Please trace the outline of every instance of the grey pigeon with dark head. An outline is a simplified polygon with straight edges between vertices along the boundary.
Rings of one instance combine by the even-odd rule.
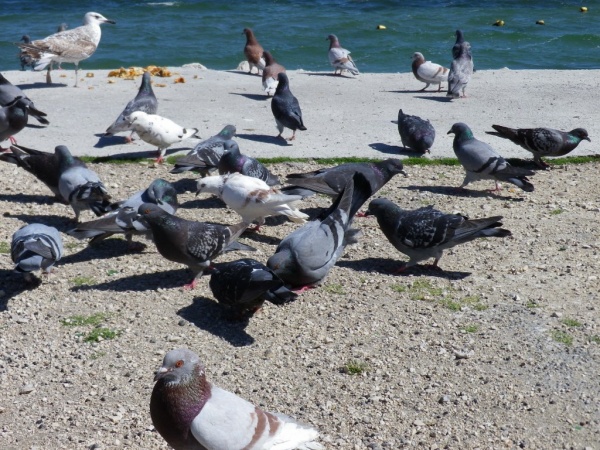
[[[291,137],[286,139],[290,141],[295,139],[296,130],[300,130],[304,131],[307,129],[303,123],[302,114],[298,100],[291,92],[289,88],[289,80],[286,73],[278,73],[278,84],[275,93],[271,102],[271,109],[276,122],[279,133],[278,137],[283,138],[282,134],[285,128],[291,129],[293,133]]]
[[[455,98],[466,97],[465,92],[466,87],[470,80],[473,73],[473,62],[470,43],[465,41],[461,30],[456,31],[457,38],[452,50],[453,57],[448,76],[448,88],[447,97]]]
[[[219,174],[224,175],[224,174],[238,172],[244,175],[260,179],[264,181],[270,186],[274,186],[280,184],[280,179],[270,172],[264,165],[254,158],[241,154],[238,144],[234,140],[229,140],[224,143],[224,151],[219,162],[218,167]]]
[[[63,255],[63,247],[61,235],[56,228],[41,224],[34,223],[22,227],[13,234],[11,245],[11,256],[12,260],[16,265],[14,270],[24,273],[27,281],[32,281],[31,272],[42,270],[44,274],[50,274],[55,263],[60,260]]]
[[[404,114],[401,108],[398,114],[398,130],[404,147],[411,149],[420,153],[429,153],[435,139],[435,129],[429,120],[425,120],[417,116],[413,115]]]
[[[28,110],[25,102],[21,97],[17,97],[14,101],[0,108],[0,143],[8,139],[14,144],[16,143],[14,136],[22,130],[28,123]],[[0,147],[0,151],[4,151],[8,150]]]
[[[323,448],[316,440],[320,434],[316,429],[300,423],[285,415],[267,412],[236,395],[214,385],[207,380],[204,366],[197,355],[188,349],[182,348],[169,351],[166,355],[154,378],[155,384],[150,401],[150,413],[154,427],[170,446],[177,450],[322,450]]]
[[[510,231],[500,228],[502,216],[498,216],[471,220],[459,214],[447,214],[435,209],[431,205],[414,210],[404,210],[389,200],[381,197],[370,202],[367,214],[375,216],[382,231],[392,245],[411,259],[397,271],[401,272],[421,261],[431,258],[436,258],[432,266],[436,268],[444,250],[481,237],[505,237],[511,235]]]
[[[217,170],[219,162],[225,150],[225,142],[232,139],[236,133],[236,127],[232,125],[227,125],[216,135],[198,143],[187,155],[177,160],[174,167],[169,173],[181,173],[187,171],[197,171],[204,177],[209,175],[213,171]]]
[[[39,122],[45,125],[49,125],[49,121],[45,118],[47,114],[37,109],[34,104],[20,88],[11,83],[0,73],[0,106],[5,106],[13,102],[16,98],[21,97],[26,105],[28,114],[34,117]]]
[[[159,253],[168,260],[187,265],[194,274],[193,282],[183,287],[191,290],[197,285],[197,280],[210,265],[212,260],[228,250],[255,250],[251,247],[235,242],[250,224],[242,222],[236,225],[228,226],[218,224],[190,221],[170,214],[155,204],[145,203],[139,207],[138,212],[142,219],[146,221],[152,231],[153,239]]]
[[[152,89],[150,72],[146,71],[143,75],[140,87],[138,93],[134,99],[128,102],[128,103],[115,122],[108,127],[105,133],[106,136],[110,136],[116,133],[130,130],[132,129],[128,118],[130,114],[136,111],[141,111],[150,114],[156,114],[158,107],[158,101]],[[130,135],[126,140],[131,143],[134,132],[133,130]]]
[[[465,178],[460,188],[463,188],[471,182],[480,180],[489,179],[494,180],[495,184],[495,188],[492,192],[498,192],[501,188],[500,182],[507,182],[513,184],[518,187],[527,192],[532,192],[534,187],[526,177],[536,174],[533,171],[517,167],[512,166],[488,144],[478,140],[474,136],[470,128],[465,123],[455,123],[452,127],[448,134],[454,133],[453,149],[459,161],[465,170],[466,174]]]
[[[542,160],[542,157],[554,157],[563,156],[574,150],[579,144],[583,140],[591,141],[586,130],[582,128],[578,128],[565,132],[549,128],[511,128],[498,125],[491,125],[497,132],[487,132],[487,133],[508,139],[532,153],[536,164],[544,169],[550,166]]]
[[[260,309],[265,301],[280,305],[296,300],[297,295],[284,286],[284,282],[273,271],[263,264],[253,259],[246,258],[230,262],[217,264],[212,270],[209,285],[214,296],[220,303],[228,307],[234,317],[240,319],[251,316]]]

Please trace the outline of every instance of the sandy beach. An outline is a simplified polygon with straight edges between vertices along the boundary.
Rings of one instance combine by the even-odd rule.
[[[260,77],[235,70],[227,71],[202,70],[196,67],[170,68],[173,76],[167,78],[153,77],[154,90],[159,102],[158,113],[184,126],[198,128],[202,139],[215,134],[226,124],[234,124],[238,131],[238,141],[243,152],[260,157],[337,157],[354,156],[385,158],[403,151],[395,122],[399,110],[429,119],[436,129],[437,137],[430,157],[452,157],[452,135],[446,134],[454,122],[466,122],[477,137],[491,144],[505,157],[530,157],[529,153],[506,140],[484,134],[495,124],[516,127],[546,127],[568,130],[578,127],[586,128],[593,142],[583,142],[571,155],[596,154],[600,125],[595,119],[600,98],[600,70],[564,71],[541,70],[513,71],[508,69],[476,71],[467,89],[468,98],[448,102],[444,93],[418,91],[424,86],[410,73],[362,74],[356,77],[333,76],[332,72],[289,71],[291,90],[300,101],[307,132],[298,132],[296,141],[288,143],[276,138],[277,133],[268,98],[264,95]],[[75,155],[108,156],[152,156],[155,149],[141,141],[126,145],[122,137],[102,138],[102,134],[137,92],[140,81],[109,78],[106,70],[80,70],[79,88],[74,88],[74,71],[66,64],[67,69],[53,72],[53,86],[45,84],[45,72],[3,72],[7,79],[21,87],[40,109],[48,113],[49,127],[40,127],[32,117],[29,126],[16,136],[19,144],[48,151],[60,144],[67,145]],[[196,142],[193,138],[169,149],[168,155],[191,148]],[[184,77],[185,83],[173,83],[178,77]]]

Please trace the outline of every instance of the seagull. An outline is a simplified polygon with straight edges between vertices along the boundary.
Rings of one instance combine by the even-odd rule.
[[[33,41],[29,43],[16,43],[22,50],[26,51],[35,61],[35,65],[34,70],[42,70],[49,65],[46,80],[48,84],[52,83],[50,72],[52,62],[60,63],[65,62],[75,64],[75,87],[77,87],[79,62],[90,57],[94,53],[98,46],[101,38],[101,30],[100,25],[103,23],[115,24],[115,21],[107,19],[101,14],[94,12],[89,12],[85,14],[82,26],[69,30],[62,31],[51,35],[43,39]]]

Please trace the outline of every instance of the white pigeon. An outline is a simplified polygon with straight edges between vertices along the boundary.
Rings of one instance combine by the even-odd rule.
[[[59,32],[40,40],[36,40],[29,43],[16,43],[21,49],[35,60],[34,70],[42,70],[52,62],[56,62],[59,64],[63,62],[75,64],[75,86],[77,86],[78,78],[78,66],[79,62],[92,56],[99,44],[101,37],[101,31],[100,24],[107,23],[115,24],[115,21],[107,19],[101,14],[94,12],[89,12],[85,14],[82,26],[72,29]],[[47,83],[51,83],[51,64],[47,73]]]
[[[356,65],[350,55],[351,52],[346,49],[342,48],[336,35],[330,34],[326,39],[330,41],[330,45],[328,53],[329,62],[335,68],[334,74],[338,74],[338,69],[341,76],[342,71],[346,70],[350,72],[354,75],[358,75],[359,73]]]
[[[150,144],[158,147],[158,152],[157,163],[163,163],[167,147],[191,137],[197,137],[198,128],[184,128],[167,118],[153,114],[148,114],[142,111],[135,111],[128,116],[128,121],[131,127],[139,136],[144,141]]]
[[[232,209],[242,216],[242,221],[249,223],[255,221],[259,222],[256,228],[257,232],[264,223],[266,217],[278,215],[284,215],[296,223],[304,223],[310,217],[294,207],[294,203],[302,199],[301,195],[287,195],[282,193],[277,189],[270,187],[267,183],[260,179],[244,175],[236,172],[223,175],[218,175],[201,178],[197,183],[197,194],[205,192],[217,195]]]
[[[441,83],[448,80],[449,69],[430,61],[426,61],[423,55],[419,52],[415,52],[412,57],[412,71],[415,77],[420,81],[426,83],[426,86],[421,90],[424,91],[428,88],[430,84],[438,84],[438,93],[441,89]]]

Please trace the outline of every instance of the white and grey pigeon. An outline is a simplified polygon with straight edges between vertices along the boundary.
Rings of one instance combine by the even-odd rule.
[[[283,281],[270,269],[261,262],[248,258],[235,261],[216,264],[212,270],[209,286],[216,300],[228,308],[234,319],[245,319],[251,316],[261,308],[265,301],[278,305],[282,305],[294,301],[298,295],[286,288]]]
[[[47,81],[48,85],[52,82],[50,73],[52,62],[62,63],[63,62],[75,64],[75,87],[77,86],[78,80],[78,76],[79,62],[88,58],[93,55],[99,44],[101,37],[101,24],[106,23],[115,24],[115,21],[107,19],[101,14],[94,12],[87,12],[84,17],[82,26],[72,29],[59,32],[40,40],[35,40],[28,43],[16,43],[20,48],[27,53],[36,61],[34,70],[42,70],[48,66]]]
[[[187,171],[198,171],[202,176],[206,176],[218,169],[219,162],[225,150],[225,142],[233,138],[236,133],[236,127],[233,125],[226,125],[218,134],[198,143],[186,156],[178,159],[170,173],[181,173]]]
[[[285,67],[278,63],[271,54],[269,51],[263,51],[263,57],[265,61],[265,67],[262,74],[262,84],[264,89],[268,96],[272,96],[275,94],[278,83],[278,73],[285,73],[286,71]]]
[[[45,125],[49,125],[49,121],[46,118],[47,114],[37,109],[32,100],[28,98],[26,94],[19,87],[14,85],[0,73],[0,106],[5,106],[13,102],[16,98],[21,97],[23,102],[26,104],[28,113],[29,115],[34,117],[39,122]]]
[[[416,51],[412,56],[412,71],[416,79],[427,84],[421,91],[425,91],[431,84],[438,85],[438,92],[441,92],[441,83],[448,80],[449,69],[430,61],[426,61],[422,53]]]
[[[63,257],[63,248],[62,239],[57,229],[43,224],[33,223],[22,227],[13,234],[11,245],[11,255],[12,261],[16,264],[15,270],[25,274],[26,281],[33,281],[31,273],[41,269],[45,275],[51,273],[53,265]]]
[[[17,97],[14,101],[0,108],[0,144],[8,138],[12,144],[16,143],[14,136],[22,130],[28,124],[28,109],[26,103],[21,97]],[[5,149],[0,146],[0,152],[9,150],[10,149]]]
[[[124,109],[115,121],[107,129],[105,133],[106,136],[110,136],[120,132],[131,130],[131,126],[127,119],[130,115],[132,113],[136,111],[142,111],[148,114],[156,114],[158,107],[158,102],[151,85],[151,73],[147,71],[143,74],[140,87],[138,93],[135,98],[128,102]],[[132,131],[130,135],[126,139],[127,142],[131,142],[134,131]]]
[[[271,108],[279,133],[278,138],[283,138],[282,134],[285,128],[291,129],[293,133],[291,137],[286,139],[289,141],[294,140],[295,136],[296,130],[300,130],[304,131],[308,128],[304,126],[301,109],[297,98],[291,92],[289,88],[289,81],[286,73],[278,73],[278,84],[271,102]]]
[[[134,111],[126,119],[130,127],[138,134],[141,139],[147,143],[158,147],[158,156],[156,160],[157,163],[163,163],[166,149],[172,145],[180,142],[191,137],[197,137],[198,128],[185,128],[179,125],[167,118],[153,114],[148,114],[142,111]]]
[[[95,243],[105,239],[115,234],[124,234],[128,243],[128,248],[134,248],[132,241],[133,235],[143,235],[150,239],[151,235],[149,225],[139,218],[138,209],[143,203],[151,203],[155,204],[168,213],[175,214],[178,207],[177,192],[171,183],[159,178],[153,181],[148,188],[139,191],[124,201],[118,202],[108,208],[112,210],[98,219],[78,224],[74,229],[68,230],[68,234],[79,239],[87,239],[91,238],[90,243]]]
[[[354,215],[362,205],[371,195],[369,183],[362,173],[356,173],[345,187],[343,192],[325,213],[318,219],[307,223],[281,240],[274,254],[267,260],[267,266],[289,285],[302,291],[313,287],[324,279],[343,253],[346,245],[357,242],[359,230],[350,228]]]
[[[155,204],[145,203],[139,207],[138,212],[142,218],[148,223],[152,231],[153,239],[159,253],[165,258],[171,261],[187,265],[193,273],[194,277],[191,283],[184,286],[184,289],[193,289],[196,285],[198,279],[210,265],[212,259],[229,250],[256,250],[253,248],[234,241],[247,229],[248,223],[240,223],[236,225],[228,226],[217,224],[191,221],[172,215]]]
[[[403,146],[420,153],[429,153],[435,139],[435,129],[429,120],[425,120],[415,115],[404,114],[401,108],[398,114],[398,129]]]
[[[448,132],[448,134],[454,133],[453,148],[456,155],[459,161],[465,170],[466,174],[465,178],[460,188],[463,188],[471,182],[480,180],[489,179],[494,180],[495,184],[495,188],[491,192],[498,192],[501,188],[500,182],[507,182],[513,184],[518,187],[527,192],[531,192],[535,189],[526,177],[536,174],[534,171],[512,166],[488,144],[478,140],[474,136],[470,128],[465,123],[455,123]]]
[[[270,186],[274,186],[280,184],[280,179],[273,174],[261,163],[257,160],[240,152],[238,144],[234,140],[229,140],[224,143],[225,150],[219,160],[218,169],[220,175],[237,172],[260,179],[264,181]]]
[[[431,258],[435,258],[433,265],[436,269],[444,250],[481,237],[502,237],[511,236],[511,231],[500,228],[502,216],[498,216],[471,220],[459,214],[447,214],[435,209],[431,205],[414,210],[404,210],[386,198],[379,198],[370,202],[367,214],[375,216],[382,231],[392,245],[398,250],[409,257],[409,261],[401,266],[396,272],[401,272],[421,261]]]
[[[577,128],[567,132],[562,131],[549,128],[511,128],[498,125],[491,125],[497,132],[486,132],[509,140],[532,153],[536,164],[542,168],[546,169],[550,166],[542,160],[542,157],[554,157],[563,156],[574,150],[579,144],[583,140],[591,141],[586,130],[582,128]]]
[[[170,446],[177,450],[320,450],[324,447],[316,441],[319,435],[318,431],[312,427],[300,423],[285,415],[266,412],[244,399],[209,382],[206,378],[205,368],[197,355],[189,349],[183,348],[169,351],[166,355],[154,378],[155,384],[150,401],[150,413],[154,427]]]
[[[470,80],[473,73],[473,62],[470,43],[465,41],[461,30],[456,30],[457,40],[452,49],[453,59],[448,76],[448,91],[446,96],[453,98],[466,97],[465,91],[466,87]]]
[[[96,173],[90,169],[76,161],[66,146],[60,145],[55,148],[55,152],[58,159],[59,175],[58,189],[61,196],[69,202],[75,213],[75,222],[79,221],[80,214],[82,210],[90,209],[98,216],[104,214],[111,203],[110,201],[111,197],[106,188]]]
[[[197,194],[204,193],[210,193],[216,195],[232,209],[242,216],[242,221],[248,223],[257,221],[256,232],[264,223],[266,217],[284,215],[296,223],[303,223],[310,217],[298,210],[294,204],[303,198],[298,195],[287,195],[272,187],[260,179],[235,172],[229,174],[212,176],[201,178],[197,183]]]
[[[350,54],[351,52],[341,47],[340,43],[336,35],[331,34],[326,38],[330,43],[328,54],[329,63],[334,67],[334,74],[342,74],[343,70],[348,71],[354,75],[358,75],[359,71]]]

